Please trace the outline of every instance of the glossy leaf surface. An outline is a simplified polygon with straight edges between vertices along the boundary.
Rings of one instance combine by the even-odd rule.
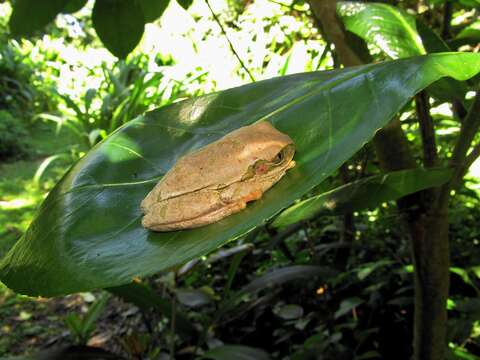
[[[341,18],[347,30],[354,33],[362,38],[366,41],[378,47],[392,59],[402,58],[425,54],[426,52],[416,28],[415,18],[401,9],[386,4],[376,3],[364,3],[358,2],[340,1],[337,5],[337,12]]]
[[[141,39],[144,31],[144,26],[145,20],[142,8],[139,2],[130,0],[96,0],[92,14],[92,22],[97,33],[102,42],[109,51],[116,56],[121,59],[125,58],[137,45]]]
[[[285,227],[294,223],[312,218],[316,216],[329,215],[337,215],[378,206],[382,203],[388,201],[395,200],[406,195],[431,187],[438,186],[448,181],[452,173],[451,169],[431,169],[429,170],[419,169],[398,171],[370,177],[349,183],[325,193],[318,195],[302,201],[292,206],[281,213],[273,222],[273,226],[278,227]]]
[[[413,16],[403,10],[388,4],[374,3],[346,2],[340,1],[337,6],[337,12],[341,18],[347,30],[355,34],[368,43],[377,47],[392,59],[404,58],[429,53],[446,52],[451,51],[442,39],[431,29]],[[445,101],[455,98],[462,101],[468,89],[465,84],[449,79],[442,79],[428,88],[435,98]]]
[[[24,236],[15,245],[0,264],[0,279],[17,292],[36,295],[50,296],[130,283],[134,276],[147,276],[173,267],[208,253],[231,240],[245,234],[291,204],[328,176],[359,149],[417,92],[443,76],[453,76],[459,79],[468,79],[480,71],[480,54],[449,53],[426,56],[332,71],[306,73],[271,79],[176,103],[156,110],[129,122],[96,146],[70,170],[50,193]],[[193,230],[162,233],[149,232],[141,226],[140,202],[178,158],[219,138],[239,127],[265,119],[292,138],[296,145],[296,166],[258,201],[252,203],[243,211],[214,224]]]

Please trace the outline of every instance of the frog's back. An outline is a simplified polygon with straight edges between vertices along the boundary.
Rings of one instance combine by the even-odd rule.
[[[270,123],[264,121],[252,125],[240,128],[228,134],[222,138],[204,147],[193,153],[182,156],[151,192],[148,197],[152,196],[158,201],[206,188],[220,188],[241,180],[250,166],[260,159],[271,160],[286,146],[293,143],[289,137],[274,128]]]

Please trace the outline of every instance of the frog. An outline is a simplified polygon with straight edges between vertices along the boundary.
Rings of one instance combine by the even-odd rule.
[[[190,229],[208,225],[219,221],[246,208],[248,203],[259,199],[294,166],[295,145],[290,137],[276,129],[270,122],[263,120],[237,129],[215,141],[179,158],[178,160],[145,197],[140,206],[143,213],[142,226],[149,230],[163,232]]]

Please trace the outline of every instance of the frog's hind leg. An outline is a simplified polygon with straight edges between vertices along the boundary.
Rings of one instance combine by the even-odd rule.
[[[195,218],[188,220],[184,220],[180,222],[174,222],[166,224],[162,224],[160,231],[166,231],[186,229],[199,227],[217,222],[228,216],[238,212],[246,208],[246,202],[242,202],[228,203],[222,207],[217,210]]]

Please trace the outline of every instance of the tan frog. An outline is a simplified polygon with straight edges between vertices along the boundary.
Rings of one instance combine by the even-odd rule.
[[[142,220],[142,225],[146,228],[157,231],[167,231],[199,227],[218,221],[245,208],[248,201],[257,200],[291,168],[296,165],[293,159],[295,151],[293,142],[289,136],[278,131],[269,122],[263,121],[233,131],[222,138],[198,150],[179,159],[140,204],[145,215]]]

